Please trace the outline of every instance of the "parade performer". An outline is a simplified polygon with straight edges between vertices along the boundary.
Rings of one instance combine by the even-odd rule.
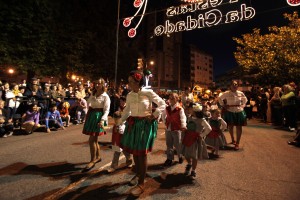
[[[107,120],[110,108],[110,98],[106,92],[106,88],[104,79],[100,78],[94,85],[93,92],[87,101],[89,108],[87,113],[85,122],[82,133],[88,135],[89,135],[90,156],[91,156],[90,162],[87,165],[82,171],[85,172],[91,170],[95,165],[97,163],[101,161],[100,151],[100,147],[98,143],[98,136],[104,135],[105,131],[104,127]]]
[[[183,148],[182,152],[187,161],[187,165],[184,173],[187,177],[189,174],[192,179],[196,178],[196,172],[197,164],[198,160],[201,160],[205,158],[208,158],[208,154],[206,145],[204,141],[204,137],[209,134],[212,129],[208,123],[204,118],[201,105],[193,103],[190,103],[188,107],[188,113],[190,114],[187,120],[187,129],[184,133],[182,144],[183,144]]]
[[[230,89],[219,96],[219,102],[221,106],[225,109],[224,116],[224,120],[226,121],[231,138],[232,142],[235,146],[234,148],[235,150],[239,150],[239,145],[242,133],[242,126],[246,126],[247,124],[247,117],[243,107],[245,107],[247,102],[247,98],[243,92],[236,90],[238,89],[238,85],[237,81],[232,81],[230,87]],[[237,137],[235,142],[233,131],[234,126],[236,126],[236,131]]]
[[[213,154],[218,157],[219,155],[219,148],[224,146],[226,144],[226,140],[224,135],[223,132],[227,127],[227,123],[221,118],[221,112],[219,109],[215,109],[210,111],[212,116],[208,119],[208,123],[209,123],[212,129],[212,130],[207,136],[205,139],[206,144],[211,146],[212,148],[213,146]]]
[[[184,112],[184,110],[179,104],[179,98],[178,94],[174,93],[172,93],[169,97],[169,105],[165,110],[162,115],[163,120],[166,126],[166,132],[165,130],[166,135],[167,155],[167,159],[164,164],[166,166],[171,166],[174,159],[174,148],[172,147],[175,147],[178,157],[180,165],[183,161],[182,154],[182,131],[186,130],[186,116]]]
[[[122,150],[122,148],[120,148],[120,142],[125,128],[125,124],[120,122],[121,118],[121,112],[117,111],[113,114],[114,125],[112,129],[112,148],[114,151],[114,155],[112,161],[111,166],[108,170],[109,173],[111,173],[115,171],[118,167],[119,158],[122,151],[126,159],[126,166],[128,167],[132,167],[132,162],[131,155],[127,152]]]
[[[165,108],[165,103],[153,90],[149,89],[143,89],[143,73],[138,71],[132,71],[128,77],[129,87],[131,88],[131,92],[127,96],[126,103],[127,105],[124,110],[122,114],[121,123],[126,121],[126,127],[123,135],[121,141],[121,148],[125,151],[133,155],[136,170],[136,174],[129,183],[132,185],[137,185],[131,190],[131,194],[138,197],[144,190],[144,182],[147,169],[147,153],[151,152],[153,147],[154,141],[156,137],[157,131],[157,117],[162,113]],[[158,105],[154,112],[152,112],[152,102]]]

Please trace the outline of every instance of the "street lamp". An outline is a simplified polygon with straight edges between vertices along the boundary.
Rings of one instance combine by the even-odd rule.
[[[73,81],[74,80],[76,79],[76,75],[72,75],[71,77]]]
[[[15,73],[14,72],[14,69],[10,69],[12,68],[8,69],[8,73],[11,74]]]

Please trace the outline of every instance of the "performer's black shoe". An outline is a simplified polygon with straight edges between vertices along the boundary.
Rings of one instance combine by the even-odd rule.
[[[172,164],[172,160],[168,159],[167,159],[164,164],[164,166],[171,166]]]

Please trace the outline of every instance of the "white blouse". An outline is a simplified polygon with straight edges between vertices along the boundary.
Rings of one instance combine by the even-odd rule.
[[[105,92],[99,96],[97,97],[92,95],[88,98],[87,102],[89,107],[96,108],[103,108],[103,115],[101,119],[102,120],[106,121],[107,120],[110,109],[110,106],[111,102],[109,97],[107,93]]]
[[[227,110],[230,112],[243,112],[245,105],[246,107],[247,99],[243,92],[239,91],[234,92],[230,91],[226,91],[221,95],[219,97],[219,102],[221,106],[225,106],[224,101],[228,103],[226,104],[229,106]]]
[[[152,102],[153,102],[158,105],[156,109],[153,113],[154,116],[157,117],[163,112],[166,106],[166,105],[163,99],[150,89],[141,89],[138,93],[131,91],[131,92],[127,94],[126,101],[126,106],[122,113],[122,119],[121,117],[122,124],[129,116],[138,117],[144,117],[148,116],[152,114]]]

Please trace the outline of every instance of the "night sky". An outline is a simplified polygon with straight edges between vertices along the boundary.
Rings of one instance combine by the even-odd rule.
[[[193,44],[199,47],[199,49],[213,56],[214,62],[214,77],[223,74],[227,71],[237,66],[233,53],[236,51],[236,43],[232,38],[234,37],[241,38],[242,34],[251,33],[254,28],[259,28],[263,34],[268,32],[268,27],[273,26],[283,26],[288,25],[288,21],[283,16],[284,13],[292,13],[297,10],[300,16],[300,6],[294,7],[287,4],[286,0],[239,0],[237,3],[229,4],[229,0],[223,0],[221,5],[216,8],[222,12],[224,17],[228,11],[240,10],[240,5],[243,3],[254,8],[257,14],[251,20],[236,22],[228,24],[221,24],[213,27],[197,29],[190,31],[183,32],[183,42],[189,44]],[[146,13],[154,10],[165,13],[165,9],[171,6],[177,6],[184,3],[178,0],[148,0],[148,7]],[[121,13],[121,19],[130,16],[136,9],[131,5],[135,0],[125,1],[121,1],[122,6],[127,5],[125,13]],[[201,10],[194,13],[196,19],[199,14],[204,13],[212,9],[212,8],[205,10]],[[189,13],[188,13],[188,15],[194,15]]]
[[[283,18],[283,13],[291,13],[294,11],[298,11],[299,15],[300,6],[296,7],[292,7],[287,4],[286,0],[240,0],[237,4],[239,5],[244,2],[245,2],[247,6],[252,6],[256,11],[255,17],[247,21],[235,22],[236,23],[218,25],[214,27],[199,29],[187,32],[184,33],[186,43],[196,44],[200,49],[212,55],[214,59],[214,76],[220,75],[229,70],[237,66],[233,54],[234,51],[236,51],[236,42],[232,40],[232,37],[236,37],[241,38],[242,33],[243,34],[252,32],[253,28],[260,28],[263,33],[267,32],[267,27],[274,26],[280,26],[287,25],[287,20]],[[222,11],[222,6],[217,8]]]

